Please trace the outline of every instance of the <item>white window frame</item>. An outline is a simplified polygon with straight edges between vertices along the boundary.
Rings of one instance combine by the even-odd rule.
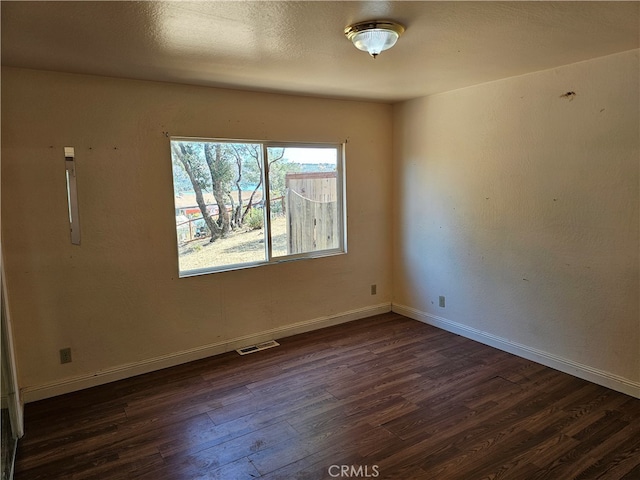
[[[347,254],[347,215],[346,192],[346,172],[345,163],[346,143],[281,142],[277,141],[250,140],[172,136],[169,142],[195,142],[242,144],[259,144],[261,148],[263,201],[264,205],[263,210],[265,238],[265,260],[236,264],[232,264],[181,271],[178,263],[178,270],[179,278],[186,278],[201,275],[231,271],[283,263],[300,260],[319,258]],[[337,176],[338,214],[337,221],[341,229],[339,237],[339,246],[335,248],[273,257],[272,248],[271,213],[271,196],[269,180],[269,164],[267,152],[269,148],[330,148],[335,149],[337,154],[336,171]],[[178,232],[176,227],[176,251],[178,255]],[[173,194],[175,199],[175,186],[173,186]]]

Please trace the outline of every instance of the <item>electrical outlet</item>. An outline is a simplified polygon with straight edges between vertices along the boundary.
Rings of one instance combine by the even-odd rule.
[[[444,308],[445,308],[445,296],[439,296],[439,307]]]
[[[372,284],[371,287],[371,295],[376,295],[377,293],[377,286],[376,284]]]
[[[71,349],[69,348],[63,348],[62,350],[61,348],[59,352],[60,356],[60,363],[63,364],[72,362]]]

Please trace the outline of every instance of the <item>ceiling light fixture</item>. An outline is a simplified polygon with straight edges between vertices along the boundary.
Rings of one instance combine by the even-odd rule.
[[[374,59],[379,54],[395,45],[398,38],[405,30],[404,26],[391,21],[375,20],[371,20],[353,24],[345,28],[344,33],[349,40],[360,50],[368,52]]]

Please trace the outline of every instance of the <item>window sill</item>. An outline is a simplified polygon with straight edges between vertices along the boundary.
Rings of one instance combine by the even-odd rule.
[[[347,254],[346,250],[336,249],[334,250],[327,250],[320,252],[316,252],[312,254],[303,254],[275,259],[268,261],[263,261],[223,266],[181,271],[179,273],[179,278],[186,278],[204,275],[242,270],[258,267],[288,263],[303,260],[307,260],[338,256]]]

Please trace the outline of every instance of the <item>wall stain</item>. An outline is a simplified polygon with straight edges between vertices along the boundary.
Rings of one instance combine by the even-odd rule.
[[[577,94],[573,91],[569,91],[559,97],[562,98],[568,98],[571,102],[573,99]]]

